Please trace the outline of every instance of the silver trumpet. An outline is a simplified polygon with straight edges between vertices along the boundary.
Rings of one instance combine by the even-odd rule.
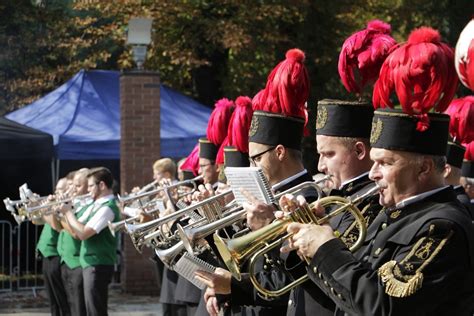
[[[164,191],[168,191],[174,188],[177,188],[184,185],[188,184],[192,184],[194,188],[193,187],[193,191],[197,189],[197,184],[201,179],[202,181],[202,176],[197,176],[195,178],[178,182],[174,184],[167,186],[163,186],[150,191],[133,193],[123,197],[119,196],[118,195],[118,200],[122,205],[133,202],[142,198],[157,194],[158,193]],[[182,193],[185,194],[187,193]]]
[[[12,200],[8,197],[3,200],[6,210],[9,211],[14,218],[18,225],[19,225],[27,219],[27,214],[25,208],[25,201],[21,200]]]
[[[82,200],[90,198],[92,196],[88,193],[83,195],[72,197],[71,197],[56,201],[54,201],[40,205],[31,207],[26,207],[25,210],[29,219],[34,219],[39,218],[46,215],[49,215],[55,212],[55,211],[51,209],[52,207],[60,205],[60,204],[69,203],[73,201],[82,201]]]
[[[137,216],[130,217],[123,220],[117,222],[113,222],[109,221],[108,223],[108,227],[112,235],[115,236],[117,232],[124,231],[125,229],[125,224],[132,223],[133,223],[139,220],[140,216],[141,215],[135,215]],[[144,213],[147,215],[151,215],[157,212],[159,212],[163,211],[163,206],[159,206],[152,209],[148,210],[147,209]]]
[[[164,233],[161,228],[163,225],[173,221],[211,202],[215,201],[224,197],[233,192],[229,190],[208,198],[191,206],[186,207],[166,216],[141,224],[133,224],[125,223],[126,230],[129,234],[137,250],[140,251],[143,246],[159,238],[162,240],[166,240],[169,238]]]
[[[190,254],[194,254],[194,248],[195,242],[208,236],[224,228],[234,224],[246,218],[246,211],[240,206],[238,206],[225,213],[225,216],[218,220],[212,221],[204,225],[197,227],[183,228],[178,223],[177,228],[178,234],[183,242],[186,249]],[[322,195],[322,191],[318,184],[320,182],[328,180],[331,176],[327,176],[317,182],[309,181],[301,183],[289,189],[274,196],[275,200],[277,200],[285,194],[295,194],[303,190],[311,188],[317,192],[320,198]]]

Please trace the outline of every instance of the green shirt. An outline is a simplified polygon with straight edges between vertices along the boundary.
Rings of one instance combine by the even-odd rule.
[[[57,248],[58,252],[61,257],[61,263],[65,263],[68,268],[73,269],[80,267],[80,256],[81,240],[76,239],[70,234],[66,230],[62,230],[59,234],[59,236]],[[78,219],[82,215],[91,204],[87,204],[80,209],[75,215]]]
[[[45,223],[39,239],[37,245],[37,249],[43,257],[47,257],[58,256],[57,246],[59,233],[53,229],[50,225]]]
[[[83,268],[99,265],[114,265],[116,261],[117,236],[114,237],[111,233],[109,229],[104,228],[97,234],[87,239],[82,241],[80,251],[80,263]],[[109,207],[114,213],[114,221],[120,221],[120,213],[115,198],[104,202],[100,207],[94,206],[98,209],[93,210],[86,220],[86,224],[91,219],[98,210],[105,206]]]

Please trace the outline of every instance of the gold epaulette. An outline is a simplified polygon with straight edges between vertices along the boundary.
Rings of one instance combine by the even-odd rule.
[[[382,283],[385,285],[385,293],[391,296],[401,298],[410,296],[419,290],[422,286],[424,276],[422,272],[425,267],[430,263],[444,246],[453,234],[451,230],[446,237],[441,239],[440,238],[426,237],[421,238],[413,247],[406,257],[399,262],[392,260],[387,262],[378,269],[378,274],[381,278]],[[430,233],[434,231],[434,225],[430,225]]]

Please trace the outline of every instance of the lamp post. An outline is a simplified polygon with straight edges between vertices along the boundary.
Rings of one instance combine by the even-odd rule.
[[[135,62],[139,70],[143,70],[143,65],[145,61],[146,57],[147,47],[151,42],[151,31],[152,23],[153,19],[145,18],[131,18],[129,21],[127,39],[127,44],[132,45],[132,55]]]

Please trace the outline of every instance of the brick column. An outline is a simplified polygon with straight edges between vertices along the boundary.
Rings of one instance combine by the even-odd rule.
[[[152,165],[154,161],[160,158],[160,82],[158,73],[143,71],[124,72],[120,78],[121,131],[121,159],[120,163],[121,193],[128,192],[135,186],[142,186],[152,181]],[[161,284],[158,285],[155,264],[148,259],[152,256],[152,251],[146,247],[141,255],[133,246],[128,235],[124,233],[123,254],[123,265],[121,275],[122,287],[125,292],[136,294],[158,294]]]

